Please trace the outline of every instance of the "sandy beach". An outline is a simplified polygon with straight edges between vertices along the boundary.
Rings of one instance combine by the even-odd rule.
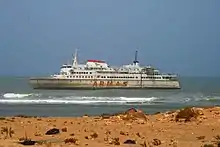
[[[31,143],[31,146],[58,147],[78,146],[93,147],[116,146],[127,146],[142,147],[159,146],[164,147],[168,146],[179,147],[186,147],[215,146],[220,142],[220,130],[219,126],[220,120],[220,107],[193,108],[186,108],[170,112],[158,113],[151,115],[146,114],[140,110],[132,109],[116,114],[104,114],[100,116],[92,117],[86,115],[81,117],[35,117],[27,116],[1,117],[0,120],[1,129],[0,142],[0,147],[16,147],[25,146],[24,143]]]

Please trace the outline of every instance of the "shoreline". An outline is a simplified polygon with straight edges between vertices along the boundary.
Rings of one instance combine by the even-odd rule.
[[[154,114],[145,114],[143,111],[132,108],[124,112],[120,112],[115,114],[103,114],[99,116],[89,116],[85,115],[80,117],[47,117],[29,116],[21,115],[5,117],[0,117],[1,132],[0,137],[0,147],[19,147],[25,145],[19,144],[30,138],[33,142],[28,143],[35,143],[31,146],[58,147],[65,146],[85,146],[89,147],[118,146],[129,146],[129,145],[141,147],[156,146],[171,146],[180,147],[193,146],[198,147],[203,146],[206,144],[211,144],[215,146],[219,143],[220,145],[220,130],[219,126],[220,120],[220,106],[208,106],[204,107],[187,107],[182,109],[163,112],[159,112]],[[52,133],[58,133],[49,136],[46,132],[51,129]]]

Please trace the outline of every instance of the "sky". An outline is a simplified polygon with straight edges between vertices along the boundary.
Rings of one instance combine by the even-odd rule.
[[[159,69],[164,72],[176,73],[183,76],[220,76],[220,70],[219,66],[220,44],[220,0],[140,0],[136,1],[128,0],[113,0],[109,1],[99,0],[85,1],[63,0],[0,0],[0,75],[24,76],[43,75],[52,74],[59,71],[62,64],[71,62],[72,55],[77,47],[78,49],[78,59],[82,64],[88,59],[97,59],[104,60],[111,65],[118,65],[133,63],[135,50],[138,50],[138,59],[141,65],[151,65]]]

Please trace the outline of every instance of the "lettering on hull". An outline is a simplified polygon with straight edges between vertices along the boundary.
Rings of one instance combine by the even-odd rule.
[[[115,81],[117,82],[109,81],[94,81],[93,83],[93,87],[106,87],[119,86],[124,87],[128,86],[128,82],[123,82]]]

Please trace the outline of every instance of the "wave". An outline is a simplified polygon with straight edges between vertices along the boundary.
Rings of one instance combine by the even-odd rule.
[[[17,104],[139,104],[148,103],[157,99],[159,98],[154,97],[148,97],[150,98],[144,97],[96,97],[92,96],[94,97],[70,96],[64,96],[60,97],[48,95],[34,94],[23,94],[9,93],[5,93],[7,94],[3,94],[4,99],[0,99],[0,103]],[[19,99],[22,98],[24,99]]]
[[[21,98],[30,96],[33,94],[23,94],[11,93],[7,93],[2,95],[4,96],[2,97],[7,98]]]
[[[54,93],[31,93],[27,94],[23,93],[4,93],[6,94],[2,94],[3,98],[0,98],[0,103],[15,104],[83,104],[81,105],[90,104],[96,104],[101,105],[106,104],[115,105],[120,104],[118,105],[131,104],[139,104],[143,105],[156,104],[160,103],[161,104],[186,104],[202,102],[202,103],[207,102],[218,102],[220,101],[220,97],[218,96],[209,96],[198,94],[179,94],[167,96],[147,97],[118,97],[88,96],[82,96],[70,95]]]

